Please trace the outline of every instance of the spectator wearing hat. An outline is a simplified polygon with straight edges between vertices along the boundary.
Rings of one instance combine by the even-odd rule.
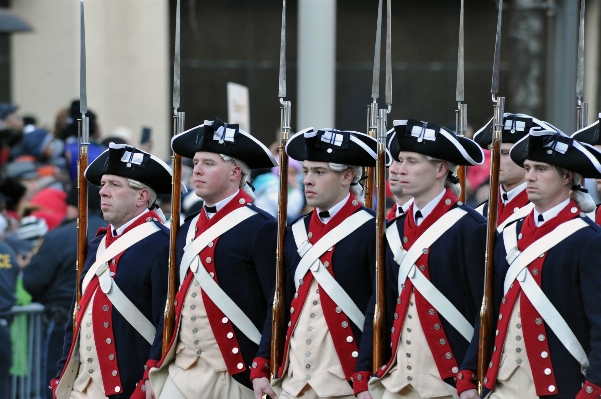
[[[365,337],[362,333],[365,316],[373,290],[375,267],[375,220],[373,211],[362,207],[363,188],[359,183],[363,166],[375,166],[377,141],[364,133],[330,129],[316,130],[310,128],[296,134],[287,142],[286,151],[290,157],[302,163],[306,202],[315,209],[295,221],[287,231],[284,253],[286,266],[285,287],[284,324],[287,328],[282,362],[270,387],[269,375],[270,344],[272,333],[270,325],[263,330],[259,353],[253,364],[252,376],[256,398],[265,393],[273,397],[275,390],[278,398],[353,398],[352,378],[357,362],[358,353]]]
[[[228,124],[216,118],[174,137],[171,145],[174,152],[184,157],[194,159],[193,180],[195,193],[204,200],[204,208],[186,219],[179,231],[177,241],[178,287],[175,305],[175,330],[167,351],[160,362],[149,362],[150,378],[146,383],[148,396],[165,399],[205,397],[210,398],[254,398],[250,380],[251,363],[256,355],[262,328],[272,322],[267,316],[268,305],[275,280],[275,260],[277,223],[272,216],[253,205],[254,195],[247,182],[251,169],[276,166],[277,161],[265,146],[237,125]]]
[[[545,130],[534,131],[516,143],[510,152],[511,160],[526,170],[527,191],[529,200],[534,204],[534,209],[526,216],[507,226],[497,240],[495,250],[494,293],[492,298],[494,341],[491,360],[486,374],[483,378],[483,394],[495,398],[509,398],[532,399],[542,397],[580,399],[598,397],[601,393],[601,345],[597,339],[601,334],[601,315],[598,310],[601,299],[601,228],[587,217],[585,213],[594,210],[594,203],[580,185],[582,177],[601,178],[601,153],[591,145],[579,142],[563,134],[549,125]],[[477,319],[472,342],[457,375],[457,390],[462,399],[478,398],[474,378],[477,362],[479,323]]]
[[[532,210],[533,205],[528,199],[526,188],[525,170],[513,162],[509,156],[509,152],[515,143],[533,131],[539,131],[550,125],[545,122],[524,114],[517,114],[505,113],[503,116],[502,141],[500,150],[499,189],[498,209],[497,216],[498,231],[502,231],[505,226],[526,215]],[[484,149],[488,149],[493,140],[494,122],[494,117],[474,135],[474,140]],[[488,199],[474,209],[484,216],[488,217]]]
[[[601,124],[601,112],[597,121],[590,125],[574,133],[572,136],[575,140],[592,145],[597,149],[601,150],[601,132],[600,128]],[[597,204],[595,212],[588,214],[597,224],[601,224],[601,204]],[[601,179],[595,179],[596,185],[596,189],[601,192]]]
[[[80,302],[72,305],[69,315],[75,314],[76,326],[73,331],[73,319],[69,317],[65,332],[63,356],[58,365],[58,375],[50,384],[57,398],[145,398],[142,386],[136,384],[142,377],[147,359],[159,359],[161,354],[161,328],[157,328],[164,309],[167,289],[169,233],[155,210],[156,194],[171,192],[171,170],[164,162],[150,154],[126,145],[112,145],[92,162],[84,173],[88,182],[101,188],[99,192],[103,218],[109,223],[108,228],[100,230],[88,246],[88,252],[80,282],[82,295]]]
[[[67,118],[65,127],[60,137],[65,141],[65,156],[71,180],[73,182],[77,180],[78,172],[78,168],[77,164],[79,156],[78,131],[78,120],[81,119],[80,104],[80,100],[74,100],[71,104]],[[96,114],[89,109],[86,114],[89,119],[89,135],[88,160],[91,164],[107,147],[97,142],[101,136],[101,131]]]
[[[485,157],[479,145],[469,138],[460,136],[440,125],[410,119],[394,121],[394,136],[389,139],[390,154],[399,164],[400,179],[404,194],[413,196],[414,202],[406,212],[390,224],[386,232],[387,244],[386,263],[386,338],[384,348],[388,359],[371,380],[372,358],[372,313],[367,315],[364,332],[366,346],[362,346],[353,387],[358,398],[392,399],[397,398],[453,398],[455,394],[454,380],[473,334],[473,324],[478,317],[483,291],[486,220],[470,207],[458,200],[461,190],[456,173],[458,165],[480,165]]]
[[[67,217],[60,226],[44,235],[41,239],[37,249],[30,262],[23,270],[23,282],[25,290],[32,295],[34,301],[44,305],[45,311],[43,321],[44,335],[43,349],[45,356],[43,361],[48,382],[56,375],[56,365],[61,358],[64,335],[64,329],[70,317],[69,311],[75,290],[76,272],[74,267],[77,255],[77,225],[78,207],[77,188],[74,184],[66,200],[68,207]],[[101,215],[99,188],[93,185],[89,185],[88,204],[88,237],[94,237],[98,229],[105,226],[105,222]],[[48,398],[52,398],[52,392],[48,391]]]

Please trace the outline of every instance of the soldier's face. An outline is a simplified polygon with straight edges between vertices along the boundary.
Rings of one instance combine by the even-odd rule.
[[[348,169],[342,172],[338,172],[331,169],[327,162],[303,161],[303,168],[305,193],[307,204],[312,207],[318,208],[321,210],[328,210],[342,200],[348,195],[350,187],[354,174],[353,169]]]
[[[429,160],[425,155],[413,152],[400,151],[399,156],[398,169],[400,176],[400,184],[402,188],[402,192],[406,195],[417,197],[421,196],[435,190],[438,195],[442,189],[441,184],[444,185],[444,181],[436,183],[442,176],[446,176],[446,163]],[[440,169],[441,165],[445,165],[444,170],[444,174]]]
[[[389,168],[389,183],[390,189],[393,194],[398,197],[403,197],[403,189],[401,183],[400,164],[401,163],[393,160]]]
[[[240,167],[229,161],[224,161],[219,154],[208,152],[197,152],[194,157],[193,182],[196,195],[200,196],[207,204],[212,205],[229,196],[237,189],[240,181]]]
[[[526,177],[527,185],[526,189],[529,200],[533,203],[539,212],[544,212],[568,198],[570,188],[572,183],[573,177],[572,173],[563,169],[555,167],[549,164],[529,160],[524,161],[524,168],[526,172]]]
[[[525,175],[525,170],[513,162],[509,155],[510,150],[514,144],[512,143],[501,143],[500,160],[499,183],[508,191],[516,187],[524,181]]]
[[[144,206],[143,196],[143,192],[148,190],[138,190],[130,187],[126,178],[120,176],[110,175],[106,174],[101,178],[101,188],[99,193],[101,197],[101,210],[103,214],[103,218],[114,227],[118,228],[136,216],[140,209],[140,206]]]

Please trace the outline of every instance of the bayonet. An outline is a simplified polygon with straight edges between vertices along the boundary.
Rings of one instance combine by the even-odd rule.
[[[286,0],[283,0],[282,15],[281,37],[280,58],[279,81],[279,93],[278,97],[282,99],[286,97],[286,33]]]
[[[379,83],[380,75],[381,41],[382,19],[382,0],[379,0],[378,12],[377,25],[375,46],[374,61],[373,73],[372,86],[372,97],[374,104],[379,97]]]
[[[493,68],[492,83],[491,92],[494,102],[498,93],[499,79],[500,58],[501,42],[501,36],[502,16],[503,0],[498,0],[498,16],[495,44],[494,59]]]
[[[180,85],[180,38],[181,22],[180,15],[181,9],[180,0],[177,0],[176,11],[176,26],[175,37],[174,60],[174,72],[173,95],[173,107],[174,115],[177,115],[178,110],[180,106],[180,94],[181,90]]]
[[[464,0],[461,0],[460,13],[460,23],[459,30],[458,51],[457,72],[456,99],[458,106],[456,113],[456,126],[457,134],[461,136],[465,136],[467,128],[467,104],[463,104],[464,98]],[[458,169],[457,174],[460,181],[461,190],[460,199],[461,201],[465,202],[466,178],[466,166],[462,165]]]
[[[390,113],[392,104],[392,72],[391,49],[391,0],[387,0],[387,25],[386,48],[386,71],[385,94],[385,101],[388,106],[387,112]]]
[[[87,111],[87,104],[86,81],[86,59],[85,36],[84,6],[84,0],[81,0],[80,5],[80,23],[81,27],[80,38],[81,39],[80,48],[80,112],[84,118]]]
[[[577,67],[576,86],[577,108],[577,131],[583,128],[587,125],[588,113],[588,103],[583,102],[584,92],[584,38],[585,30],[584,32],[585,16],[585,0],[581,0],[580,10],[579,31],[577,55]]]

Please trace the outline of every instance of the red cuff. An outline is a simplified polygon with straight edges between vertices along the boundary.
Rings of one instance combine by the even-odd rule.
[[[50,384],[49,388],[51,389],[53,398],[56,399],[57,399],[56,392],[56,390],[58,386],[60,380],[56,378],[50,381]]]
[[[476,376],[475,372],[468,370],[462,370],[457,373],[456,378],[456,382],[457,394],[459,395],[463,392],[472,389],[477,389],[476,382]]]
[[[149,379],[149,370],[153,368],[158,366],[159,361],[153,359],[149,359],[144,366],[144,373],[142,378],[142,382],[148,379]]]
[[[256,378],[268,378],[269,380],[270,374],[270,361],[267,359],[258,357],[253,360],[251,367],[250,376],[251,381]]]
[[[362,372],[357,372],[352,375],[351,380],[353,382],[353,386],[355,397],[360,393],[368,390],[368,383],[370,378],[372,374],[367,371],[360,371]]]
[[[130,397],[130,399],[146,399],[145,386],[145,381],[141,380],[137,385],[134,391]]]
[[[601,387],[590,382],[590,381],[586,380],[582,388],[579,392],[576,397],[576,399],[586,399],[599,398],[601,395]]]

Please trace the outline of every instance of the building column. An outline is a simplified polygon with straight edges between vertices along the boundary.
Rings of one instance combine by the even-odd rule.
[[[131,144],[138,145],[143,125],[153,128],[154,153],[164,159],[170,154],[168,143],[171,132],[170,106],[171,102],[170,83],[170,63],[172,48],[169,42],[169,0],[123,1],[85,0],[87,71],[87,92],[89,109],[97,113],[103,137],[108,137],[115,127],[124,126],[132,130]],[[12,0],[12,8],[27,19],[34,28],[33,33],[12,36],[12,101],[21,106],[21,113],[35,115],[41,123],[47,126],[53,126],[56,113],[61,108],[69,106],[71,101],[79,98],[80,12],[80,0]]]
[[[308,127],[323,128],[333,128],[335,123],[335,85],[336,63],[336,0],[299,0],[298,9],[298,92],[298,113],[297,126],[298,130]]]

